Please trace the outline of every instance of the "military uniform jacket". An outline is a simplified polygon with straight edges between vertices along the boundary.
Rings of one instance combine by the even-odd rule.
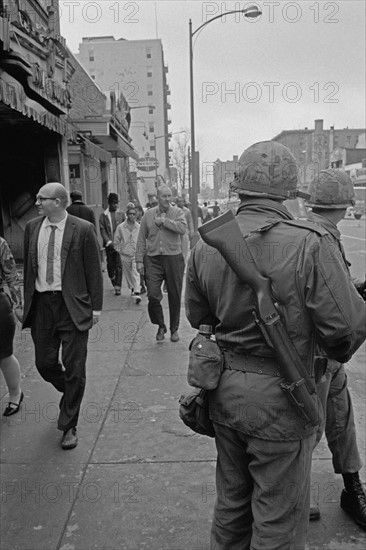
[[[304,227],[297,225],[283,205],[267,199],[250,199],[240,208],[236,217],[243,235],[248,235],[247,242],[258,267],[264,276],[269,277],[272,283],[272,292],[287,331],[309,372],[313,376],[313,361],[316,342],[327,350],[327,355],[341,362],[346,362],[365,340],[365,304],[355,289],[338,247],[334,247],[334,240],[326,230],[308,222],[300,222]],[[193,250],[188,264],[185,301],[187,317],[193,327],[198,328],[200,324],[213,324],[216,328],[216,337],[220,347],[245,355],[273,358],[273,354],[255,323],[252,311],[255,305],[255,296],[249,286],[241,282],[216,249],[200,241]],[[232,370],[224,370],[218,388],[212,392],[210,400],[210,414],[215,421],[255,437],[271,440],[297,440],[307,437],[310,433],[279,386],[283,377]],[[268,231],[254,232],[274,220],[280,220]],[[239,251],[234,243],[227,244],[234,255]]]

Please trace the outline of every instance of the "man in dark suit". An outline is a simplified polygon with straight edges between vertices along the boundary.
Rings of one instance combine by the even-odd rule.
[[[68,214],[66,210],[68,198],[65,188],[58,182],[45,184],[38,192],[36,203],[40,216],[28,222],[25,229],[24,250],[24,305],[23,328],[30,327],[35,349],[35,358],[36,366],[41,376],[63,394],[60,403],[60,412],[58,420],[58,428],[64,432],[61,443],[62,449],[71,449],[77,446],[76,428],[86,380],[85,370],[89,329],[97,322],[102,308],[103,294],[103,285],[98,243],[94,229],[91,223]],[[62,365],[59,360],[59,351],[62,344]]]
[[[108,196],[108,208],[100,215],[99,222],[100,232],[106,252],[107,266],[108,275],[115,290],[115,295],[121,295],[122,273],[122,267],[121,258],[119,252],[115,250],[113,243],[115,230],[119,224],[125,221],[125,216],[123,212],[118,209],[119,200],[117,193],[110,193]]]
[[[68,213],[72,215],[86,220],[93,224],[96,228],[96,223],[95,216],[93,211],[90,207],[86,206],[82,199],[82,193],[79,191],[74,191],[70,193],[70,198],[73,203],[66,208]]]

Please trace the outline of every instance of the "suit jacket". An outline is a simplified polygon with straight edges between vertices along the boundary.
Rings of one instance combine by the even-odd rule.
[[[61,249],[61,268],[62,294],[69,313],[78,330],[83,331],[92,328],[93,311],[101,311],[103,301],[103,282],[100,259],[99,248],[93,225],[86,221],[71,215],[67,216]],[[32,323],[32,304],[34,296],[38,265],[38,236],[44,216],[29,221],[25,227],[24,246],[24,307],[23,328],[30,327]]]
[[[76,201],[66,208],[67,212],[72,215],[86,220],[93,224],[95,227],[96,225],[95,216],[93,210],[89,207],[85,205],[82,201]]]
[[[113,230],[107,214],[108,210],[100,215],[99,221],[100,233],[103,240],[103,247],[111,240],[113,244],[114,236],[114,232]],[[125,221],[125,216],[123,212],[119,210],[115,211],[116,219],[116,227],[121,223]]]

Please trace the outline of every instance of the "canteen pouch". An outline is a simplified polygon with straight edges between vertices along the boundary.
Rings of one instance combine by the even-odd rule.
[[[192,341],[189,347],[190,350],[188,368],[187,379],[189,385],[207,390],[213,390],[217,388],[221,374],[223,370],[224,359],[217,342],[199,333]]]
[[[188,395],[182,395],[179,401],[179,415],[184,424],[196,433],[213,437],[215,436],[214,428],[211,420],[209,416],[209,400],[208,391],[201,389],[197,389]]]

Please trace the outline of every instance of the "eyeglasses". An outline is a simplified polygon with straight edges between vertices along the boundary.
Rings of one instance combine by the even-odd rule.
[[[36,202],[42,202],[48,200],[57,200],[57,198],[55,197],[48,197],[36,196]]]

